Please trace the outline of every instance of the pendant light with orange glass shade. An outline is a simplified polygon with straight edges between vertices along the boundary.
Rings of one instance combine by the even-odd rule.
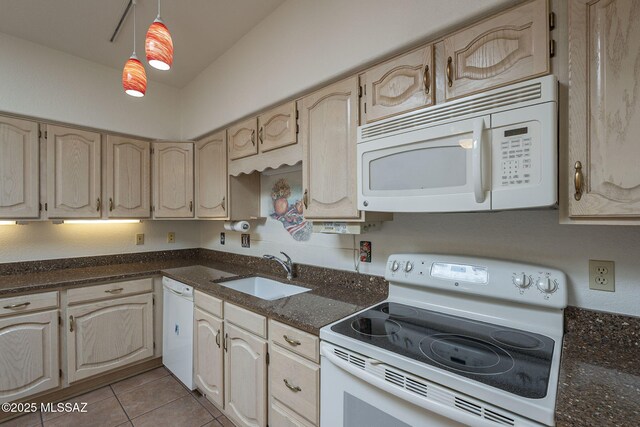
[[[159,70],[170,70],[173,60],[173,44],[171,35],[168,29],[160,17],[160,0],[158,0],[158,15],[147,31],[145,42],[145,50],[148,63],[153,67]]]
[[[128,95],[135,97],[143,97],[146,91],[147,83],[146,73],[143,65],[137,58],[135,49],[136,39],[135,35],[136,29],[136,1],[134,0],[132,2],[134,10],[134,41],[133,52],[131,56],[125,64],[122,76],[122,84],[125,91]]]

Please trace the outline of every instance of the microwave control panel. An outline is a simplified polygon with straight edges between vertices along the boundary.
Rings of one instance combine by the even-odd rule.
[[[537,122],[529,122],[507,127],[502,127],[494,130],[494,141],[498,141],[499,161],[499,169],[494,169],[499,175],[498,179],[493,183],[503,187],[524,186],[537,182],[536,176],[538,168],[537,159],[539,158],[536,145]]]

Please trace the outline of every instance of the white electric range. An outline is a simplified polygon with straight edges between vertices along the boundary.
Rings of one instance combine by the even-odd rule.
[[[540,266],[490,259],[428,254],[395,254],[387,262],[385,278],[389,281],[389,298],[384,302],[321,329],[321,427],[494,426],[553,426],[563,331],[563,311],[567,304],[567,282],[564,272]]]

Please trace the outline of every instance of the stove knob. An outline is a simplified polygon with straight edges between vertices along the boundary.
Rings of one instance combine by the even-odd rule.
[[[558,287],[558,282],[547,277],[542,277],[537,280],[536,285],[539,290],[544,293],[549,294],[550,294],[556,291]]]
[[[405,266],[404,269],[404,271],[408,273],[412,271],[414,266],[413,263],[412,263],[408,261]]]
[[[525,274],[518,274],[513,277],[513,283],[519,288],[524,289],[528,288],[531,284],[532,281],[530,277]]]
[[[391,269],[394,273],[395,272],[399,270],[400,264],[395,260],[392,262]]]

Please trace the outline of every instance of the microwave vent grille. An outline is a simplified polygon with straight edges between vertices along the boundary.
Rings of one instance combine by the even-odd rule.
[[[397,133],[400,133],[454,120],[489,112],[493,110],[518,107],[520,104],[532,102],[542,98],[542,84],[539,80],[529,84],[516,87],[509,87],[461,100],[440,104],[377,123],[373,123],[362,127],[360,142]]]

